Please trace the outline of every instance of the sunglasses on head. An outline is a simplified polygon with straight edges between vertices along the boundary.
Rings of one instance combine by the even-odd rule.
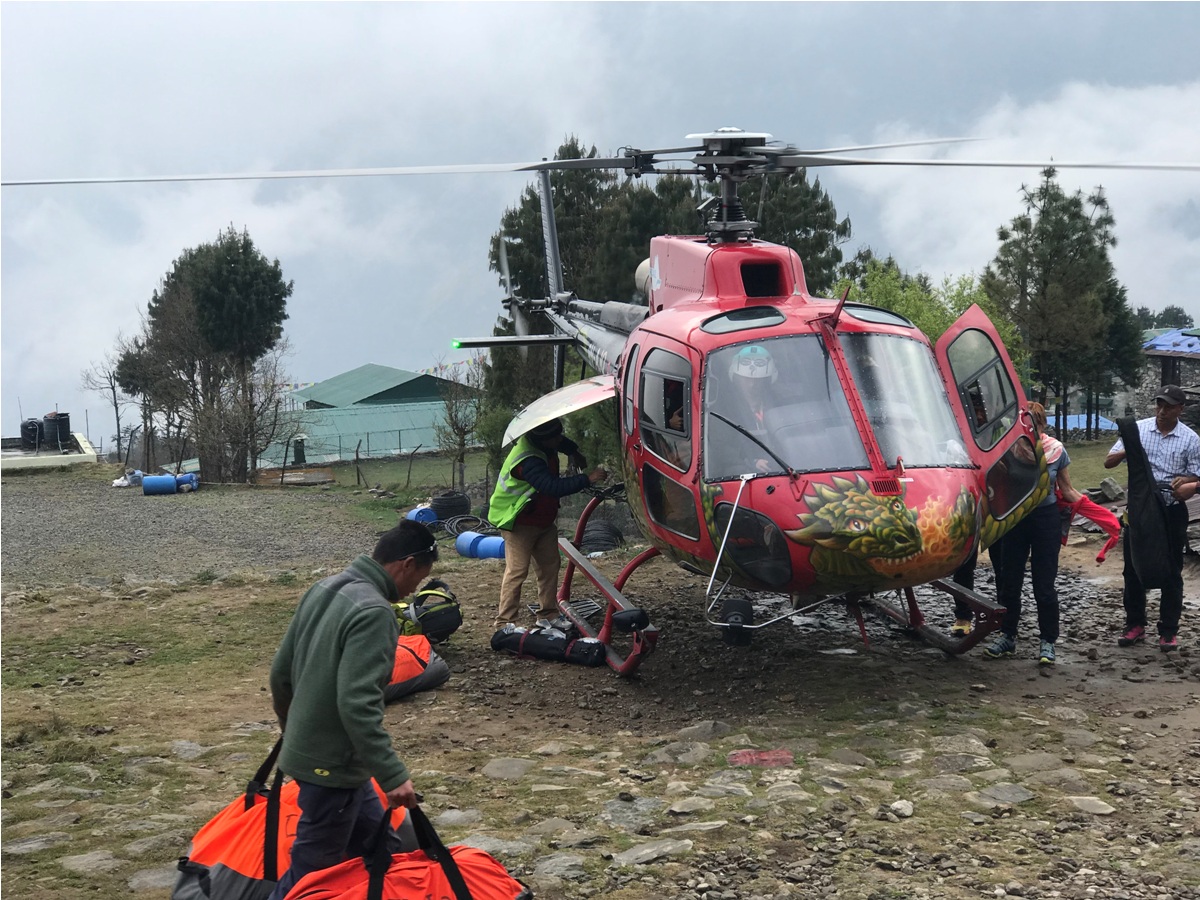
[[[438,548],[435,538],[430,547],[423,550],[415,551],[398,558],[397,561],[431,553],[436,555]]]

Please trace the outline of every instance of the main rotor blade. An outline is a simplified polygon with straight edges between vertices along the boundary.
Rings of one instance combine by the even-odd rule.
[[[0,185],[6,186],[152,183],[264,180],[365,177],[404,175],[494,173],[533,171],[546,166],[545,162],[533,163],[510,163],[453,165],[275,171],[251,173],[195,174],[187,175],[133,176],[3,180]]]
[[[639,156],[580,159],[544,160],[537,162],[275,171],[247,173],[23,179],[0,180],[0,186],[35,186],[236,181],[402,176],[409,175],[496,173],[606,169],[646,171],[661,174],[672,171],[685,174],[701,172],[697,165],[748,163],[747,169],[756,167],[749,157],[696,157],[692,160],[672,159],[655,161],[646,169],[644,160],[654,152]],[[979,139],[958,138],[944,140],[904,142],[788,153],[786,149],[779,155],[767,151],[771,168],[847,166],[973,167],[988,168],[1057,168],[1168,171],[1200,171],[1200,164],[1184,163],[1057,162],[1053,161],[910,159],[848,157],[827,155],[851,150],[865,150],[972,141]]]
[[[807,153],[778,158],[774,164],[779,167],[877,166],[949,167],[1093,169],[1131,170],[1200,171],[1200,163],[1142,163],[1038,161],[917,159],[878,159],[811,155]]]
[[[884,143],[803,151],[803,155],[814,154],[849,153],[871,150],[958,143],[973,142],[984,140],[984,138],[962,137],[958,138],[946,138]]]
[[[452,343],[453,349],[464,349],[497,346],[565,346],[573,343],[575,338],[564,335],[528,335],[526,336],[498,336],[455,339]]]
[[[29,186],[235,181],[396,176],[407,175],[493,173],[570,170],[581,169],[629,169],[635,167],[635,160],[630,157],[573,159],[510,163],[330,169],[204,174],[26,179],[8,179],[0,181],[0,186]]]

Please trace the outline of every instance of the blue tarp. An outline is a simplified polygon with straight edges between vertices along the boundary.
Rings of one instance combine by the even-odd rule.
[[[1086,417],[1083,415],[1069,415],[1065,417],[1064,426],[1066,430],[1082,430],[1086,428]],[[1093,430],[1110,431],[1117,431],[1117,426],[1115,422],[1104,417],[1100,416],[1097,421],[1093,423]],[[1056,420],[1052,413],[1048,413],[1048,424],[1054,427]]]
[[[1143,345],[1144,351],[1152,355],[1160,355],[1193,357],[1200,356],[1200,336],[1197,336],[1197,329],[1170,329],[1146,339]]]

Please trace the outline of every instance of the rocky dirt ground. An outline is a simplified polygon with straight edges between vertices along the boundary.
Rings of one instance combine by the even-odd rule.
[[[714,900],[803,897],[931,897],[1200,898],[1200,655],[1191,650],[1200,625],[1200,566],[1189,562],[1181,652],[1168,657],[1151,645],[1119,650],[1121,554],[1096,567],[1097,538],[1081,539],[1062,554],[1063,635],[1057,667],[1037,667],[1031,608],[1017,659],[949,658],[879,620],[869,619],[870,648],[862,647],[853,619],[837,606],[764,629],[749,648],[727,647],[701,617],[704,582],[658,560],[639,571],[627,590],[664,632],[658,649],[634,680],[572,665],[509,659],[487,645],[501,563],[457,558],[448,540],[440,570],[464,602],[466,623],[442,650],[454,672],[447,686],[389,707],[388,724],[443,837],[491,851],[542,897],[695,898]],[[275,737],[264,687],[268,660],[301,588],[372,544],[375,534],[351,513],[354,495],[311,488],[205,490],[193,495],[148,498],[99,478],[55,473],[3,481],[3,887],[17,897],[169,896],[176,859],[195,830],[237,793]],[[596,561],[610,576],[638,548],[630,546]],[[175,624],[205,651],[181,662]],[[927,611],[949,615],[940,598]]]

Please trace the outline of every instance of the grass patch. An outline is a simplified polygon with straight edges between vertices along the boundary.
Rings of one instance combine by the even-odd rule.
[[[413,492],[418,493],[449,489],[454,482],[452,461],[437,454],[421,454],[412,458],[411,465],[408,457],[397,457],[375,460],[365,460],[358,463],[335,464],[332,468],[337,484],[342,487],[357,488],[380,486],[397,492]],[[465,476],[468,484],[486,481],[497,473],[488,469],[486,453],[480,451],[467,454],[465,462]]]
[[[47,738],[57,738],[70,732],[70,724],[56,713],[52,713],[49,719],[45,722],[24,723],[11,735],[4,738],[2,744],[3,748],[7,750],[20,749],[36,743]]]
[[[44,756],[44,761],[48,763],[96,763],[103,762],[106,757],[105,753],[93,743],[78,740],[71,739],[55,742],[48,747]]]
[[[207,675],[218,680],[243,676],[248,668],[268,662],[294,610],[295,597],[289,592],[256,598],[254,594],[225,583],[212,594],[178,593],[154,603],[100,598],[88,608],[86,628],[66,627],[51,633],[31,633],[19,624],[6,624],[3,683],[6,690],[50,685],[67,680],[62,689],[90,692],[97,681],[107,684],[117,672],[121,679],[145,680],[151,696],[157,689],[194,689],[194,666],[202,665]]]
[[[1069,472],[1073,485],[1079,490],[1098,487],[1105,477],[1112,477],[1123,484],[1127,478],[1125,469],[1122,465],[1110,470],[1104,469],[1103,462],[1116,437],[1099,441],[1072,443],[1065,446],[1071,460]]]
[[[381,532],[394,527],[402,516],[402,512],[418,504],[424,498],[419,494],[413,493],[406,496],[398,495],[392,498],[376,498],[372,495],[367,499],[355,504],[352,510],[356,516]]]

